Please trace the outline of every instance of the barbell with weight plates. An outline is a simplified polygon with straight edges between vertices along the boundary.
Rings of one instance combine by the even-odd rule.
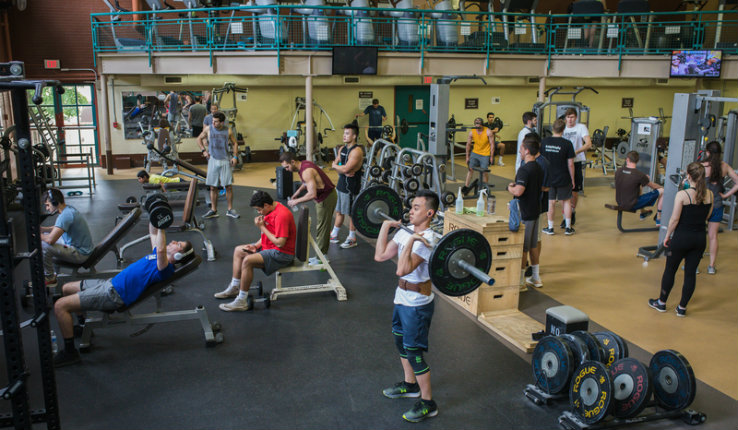
[[[160,193],[154,193],[149,195],[144,203],[144,208],[149,214],[149,218],[151,225],[158,229],[166,229],[173,223],[174,217],[166,196]]]
[[[451,296],[460,296],[468,294],[477,289],[482,282],[492,286],[495,280],[488,275],[491,266],[492,258],[490,245],[481,233],[468,229],[458,229],[443,235],[438,242],[432,245],[433,249],[428,264],[431,281],[441,293]],[[384,220],[401,220],[403,215],[403,201],[397,193],[389,187],[380,185],[363,190],[354,201],[351,216],[357,231],[366,237],[377,238]],[[401,224],[400,228],[411,234],[416,233],[411,229]]]

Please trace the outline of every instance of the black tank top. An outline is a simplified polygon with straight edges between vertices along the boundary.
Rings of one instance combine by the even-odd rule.
[[[697,204],[691,203],[692,201],[691,196],[687,193],[688,197],[690,200],[690,204],[683,206],[680,218],[674,232],[693,232],[706,233],[706,227],[707,217],[710,212],[710,204]]]

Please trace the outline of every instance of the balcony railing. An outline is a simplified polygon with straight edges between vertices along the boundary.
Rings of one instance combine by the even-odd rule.
[[[134,52],[145,53],[151,58],[154,53],[175,52],[193,52],[208,53],[210,57],[219,52],[248,51],[314,51],[329,50],[338,46],[372,46],[384,51],[427,53],[434,52],[486,54],[522,54],[547,56],[579,54],[617,56],[670,54],[673,50],[720,49],[725,54],[738,54],[738,11],[715,11],[582,15],[533,14],[404,9],[292,5],[273,5],[183,10],[179,9],[155,11],[90,14],[94,54]]]

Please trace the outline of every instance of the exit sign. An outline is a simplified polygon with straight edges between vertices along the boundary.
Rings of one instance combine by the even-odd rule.
[[[426,84],[432,84],[433,79],[432,76],[424,76],[423,79],[423,83]]]
[[[44,61],[44,65],[45,69],[60,69],[60,60],[56,59],[45,59]]]

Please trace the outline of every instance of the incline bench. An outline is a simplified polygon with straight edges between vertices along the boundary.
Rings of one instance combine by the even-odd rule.
[[[181,221],[179,223],[173,224],[167,229],[167,233],[191,232],[195,232],[199,234],[203,241],[203,247],[207,252],[207,257],[208,261],[215,261],[215,251],[211,241],[207,238],[202,230],[203,224],[198,222],[194,214],[194,210],[197,199],[198,179],[193,179],[188,186],[188,192],[185,200],[183,204],[183,209]],[[122,246],[120,250],[120,256],[124,254],[125,250],[132,246],[149,239],[149,235],[147,234],[139,238]],[[125,211],[140,207],[140,203],[123,203],[118,205],[120,211]]]
[[[622,216],[623,212],[636,213],[638,210],[632,210],[625,209],[619,206],[611,204],[605,204],[604,206],[609,209],[614,210],[618,212],[617,219],[617,229],[623,233],[641,232],[656,231],[660,230],[658,226],[654,227],[650,227],[636,228],[627,229],[623,228],[622,223]]]
[[[107,277],[116,275],[120,270],[122,250],[118,251],[117,242],[134,226],[140,217],[142,212],[140,208],[134,208],[109,232],[93,250],[86,260],[78,264],[58,260],[54,260],[54,264],[57,268],[58,278],[64,278],[68,277],[76,279],[80,279],[94,277]],[[112,252],[116,255],[117,270],[100,272],[96,270],[95,266],[108,252]],[[58,273],[60,268],[64,268],[73,269],[71,274]],[[61,286],[64,282],[58,282],[58,293],[61,293]],[[80,269],[86,269],[86,272],[80,273]]]
[[[295,259],[292,265],[279,269],[275,275],[276,279],[275,286],[271,293],[270,299],[273,301],[282,295],[289,295],[327,291],[332,291],[336,293],[337,300],[342,301],[347,300],[346,290],[329,264],[325,256],[320,250],[315,240],[310,233],[310,227],[309,212],[308,208],[303,207],[299,213],[297,221],[297,236],[295,246]],[[286,287],[282,287],[282,274],[287,273],[314,271],[325,270],[329,273],[330,277],[326,283],[320,284],[306,285]],[[310,266],[308,262],[311,247],[322,264]]]
[[[86,318],[80,341],[80,350],[86,352],[90,350],[93,333],[93,329],[106,327],[110,325],[122,323],[132,325],[148,325],[130,336],[133,337],[142,334],[155,324],[166,322],[193,320],[199,321],[205,336],[206,346],[214,346],[223,342],[223,336],[220,332],[220,323],[211,323],[205,309],[202,305],[197,305],[195,309],[163,312],[161,310],[161,298],[163,289],[197,269],[202,261],[201,257],[196,255],[193,259],[177,268],[173,276],[166,280],[149,286],[135,302],[130,305],[120,308],[115,311],[103,312],[101,317]],[[154,312],[145,314],[132,314],[131,310],[138,304],[153,296],[156,302],[156,308]],[[117,311],[121,316],[114,315]]]

